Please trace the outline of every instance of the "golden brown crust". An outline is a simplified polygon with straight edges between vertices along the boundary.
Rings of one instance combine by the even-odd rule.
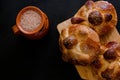
[[[117,16],[116,11],[113,5],[109,3],[106,1],[99,1],[93,2],[92,0],[88,0],[84,6],[82,6],[78,12],[74,17],[79,17],[83,19],[84,21],[79,24],[81,24],[86,25],[94,29],[99,35],[103,35],[107,33],[116,26],[117,22]]]
[[[75,16],[70,19],[72,20],[67,21],[69,25],[69,27],[65,22],[62,26],[62,28],[65,24],[65,27],[59,30],[60,36],[59,41],[60,49],[62,53],[62,57],[64,61],[73,63],[74,65],[79,64],[80,67],[79,72],[82,78],[88,80],[120,80],[120,44],[114,41],[107,43],[105,42],[103,45],[102,41],[100,44],[101,36],[101,35],[105,35],[104,36],[108,35],[111,30],[116,26],[117,22],[117,15],[114,6],[106,1],[99,1],[93,2],[92,0],[88,0],[85,4],[85,5],[81,7],[79,11],[77,12]],[[100,41],[99,39],[100,36]],[[112,40],[114,40],[113,38]],[[90,78],[89,76],[90,74]],[[89,73],[86,73],[87,72]]]
[[[88,27],[87,27],[83,25],[73,25],[68,28],[62,30],[59,41],[60,42],[61,50],[63,54],[63,59],[68,62],[72,62],[74,64],[78,64],[85,65],[89,64],[94,61],[99,52],[100,45],[99,40],[99,38],[96,32]]]
[[[116,42],[112,41],[113,42],[109,42],[105,45],[104,52],[104,53],[98,56],[95,61],[91,64],[93,72],[94,73],[99,76],[97,77],[100,78],[102,80],[119,80],[120,79],[119,75],[120,77],[119,72],[120,74],[120,56],[118,54],[120,53],[116,50],[120,50],[119,45],[120,47],[120,44]]]
[[[115,61],[111,63],[110,63],[108,67],[103,71],[101,72],[101,76],[106,80],[120,80],[120,73],[119,75],[120,71],[120,63],[119,65],[120,62],[119,61]]]

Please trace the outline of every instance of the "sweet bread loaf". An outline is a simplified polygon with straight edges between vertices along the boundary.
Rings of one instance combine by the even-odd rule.
[[[98,76],[96,80],[99,80],[97,79],[102,80],[120,80],[120,44],[116,42],[112,41],[110,42],[109,42],[104,46],[104,50],[103,54],[99,55],[97,59],[96,57],[96,59],[91,65],[93,73],[92,71],[92,73],[97,76]]]
[[[120,42],[119,44],[120,37],[118,32],[117,34],[116,27],[115,29],[117,22],[117,16],[116,11],[113,5],[110,3],[106,1],[99,1],[93,2],[92,0],[88,0],[79,10],[73,17],[62,23],[57,26],[58,30],[60,34],[59,41],[60,49],[62,53],[63,56],[62,57],[64,61],[70,62],[75,65],[79,73],[81,78],[87,80],[120,80]],[[111,35],[112,36],[114,37],[114,32],[117,37],[118,40],[112,39]],[[105,36],[106,37],[101,37],[101,36]]]
[[[79,25],[75,24],[77,25],[72,25],[68,28],[66,28],[61,31],[61,34],[59,40],[60,44],[60,48],[63,54],[62,58],[66,61],[69,62],[73,63],[74,64],[78,64],[85,65],[89,64],[95,60],[100,50],[100,42],[99,37],[95,31],[90,28],[83,25]]]
[[[106,1],[99,1],[93,2],[92,0],[88,0],[80,9],[76,14],[71,20],[73,24],[82,24],[90,27],[95,30],[98,34],[98,35],[102,35],[106,34],[112,29],[116,26],[117,22],[117,16],[116,11],[113,5],[110,3]]]

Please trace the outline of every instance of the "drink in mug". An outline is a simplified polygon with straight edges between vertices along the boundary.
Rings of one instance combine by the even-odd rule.
[[[48,18],[45,13],[44,13],[38,8],[34,6],[30,6],[23,8],[18,14],[16,20],[16,26],[15,24],[12,28],[15,34],[18,34],[23,35],[28,38],[31,39],[35,40],[33,39],[39,39],[46,35],[48,31],[49,27],[49,23]]]

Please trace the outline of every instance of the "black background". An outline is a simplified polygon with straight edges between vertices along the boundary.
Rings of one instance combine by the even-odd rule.
[[[0,76],[0,80],[4,80],[8,79],[13,80],[80,80],[80,78],[78,74],[76,69],[75,69],[74,65],[72,65],[63,61],[62,62],[61,55],[61,51],[60,53],[58,42],[59,34],[57,30],[57,24],[73,16],[77,11],[87,0],[0,0],[0,68],[1,66],[0,71],[1,75]],[[35,41],[29,40],[21,36],[15,36],[12,31],[12,27],[15,23],[16,17],[19,11],[23,8],[31,5],[35,6],[39,8],[44,12],[46,13],[49,19],[50,24],[49,28],[50,27],[48,34],[43,38]],[[120,11],[119,13],[120,7],[120,1],[118,0],[107,0],[110,2],[115,6],[118,16],[118,21],[120,18]],[[119,26],[120,26],[119,22],[120,22],[119,20],[117,26],[118,31],[120,31]]]

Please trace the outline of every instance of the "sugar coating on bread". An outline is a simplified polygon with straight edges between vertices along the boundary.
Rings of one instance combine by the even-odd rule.
[[[29,31],[34,31],[37,27],[38,29],[39,24],[40,26],[41,21],[41,17],[37,12],[32,10],[27,10],[29,11],[25,11],[21,17],[20,22],[20,26],[24,29],[22,30]]]

